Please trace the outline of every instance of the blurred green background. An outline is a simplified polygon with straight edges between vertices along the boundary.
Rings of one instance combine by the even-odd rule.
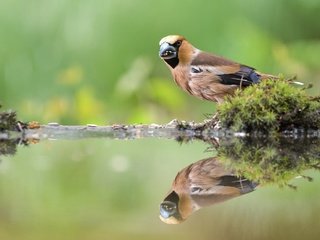
[[[180,1],[106,0],[89,1],[81,0],[34,0],[24,1],[0,0],[0,100],[5,107],[17,110],[21,119],[26,121],[37,120],[44,123],[56,121],[64,124],[97,123],[97,124],[167,122],[174,118],[199,121],[204,118],[203,114],[214,112],[215,103],[203,102],[187,95],[175,86],[168,69],[158,57],[158,42],[165,34],[183,34],[198,48],[218,54],[255,67],[261,71],[274,74],[298,75],[300,81],[315,83],[311,94],[319,94],[320,70],[319,66],[320,46],[320,23],[319,18],[320,4],[319,0],[276,0],[264,1],[242,0],[225,1],[219,0]]]
[[[298,75],[298,80],[315,84],[309,94],[320,94],[320,41],[319,0],[271,0],[267,1],[239,0],[228,1],[216,0],[181,1],[103,0],[90,1],[80,0],[0,0],[0,101],[4,106],[18,111],[19,119],[24,121],[57,122],[65,124],[157,123],[165,123],[174,118],[199,121],[205,119],[203,114],[214,112],[215,104],[198,100],[182,92],[174,83],[166,66],[158,57],[158,42],[164,36],[170,34],[183,34],[198,48],[218,54],[255,67],[261,71],[274,74]],[[319,174],[313,173],[306,174],[314,177],[314,184],[297,180],[298,192],[287,189],[281,190],[274,187],[263,188],[237,199],[198,212],[183,224],[178,226],[167,226],[158,219],[158,207],[168,190],[177,171],[194,161],[210,156],[205,150],[207,146],[197,143],[179,146],[173,141],[147,140],[125,142],[100,140],[87,141],[49,141],[27,148],[19,147],[16,157],[1,157],[0,172],[0,239],[67,239],[220,239],[318,239],[319,197]]]

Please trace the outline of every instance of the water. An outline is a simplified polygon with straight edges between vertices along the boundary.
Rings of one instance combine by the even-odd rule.
[[[10,141],[21,143],[15,148],[13,143],[7,147],[14,155],[1,156],[0,171],[0,239],[159,239],[318,239],[320,234],[318,217],[320,213],[320,175],[318,170],[320,157],[320,137],[288,137],[276,139],[238,137],[218,133],[208,142],[198,140],[196,134],[188,132],[182,136],[172,128],[165,130],[153,126],[153,130],[140,131],[127,130],[120,126],[115,126],[107,133],[88,136],[84,130],[79,135],[69,130],[63,134],[58,131],[36,131],[41,140],[27,139],[28,146],[21,145],[22,141],[14,140]],[[191,214],[178,225],[169,225],[160,220],[159,206],[171,192],[171,186],[178,172],[203,158],[212,163],[214,167],[207,171],[213,179],[210,186],[204,187],[200,180],[193,182],[192,189],[193,199],[197,206],[208,205]],[[173,136],[183,142],[178,143]],[[31,136],[37,136],[32,131]],[[3,150],[4,140],[1,144]]]

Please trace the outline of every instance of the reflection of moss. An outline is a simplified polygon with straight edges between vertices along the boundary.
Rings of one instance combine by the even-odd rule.
[[[5,140],[0,140],[0,156],[3,155],[14,155],[16,152],[16,147],[19,141],[20,140],[14,139],[9,139]]]
[[[320,166],[320,138],[312,139],[304,138],[294,139],[290,138],[270,139],[242,138],[234,138],[228,141],[221,140],[218,150],[219,158],[236,170],[239,174],[251,180],[257,181],[262,184],[269,183],[275,183],[281,186],[287,185],[287,182],[295,176],[301,175],[302,171],[309,169],[318,169]]]
[[[16,130],[17,123],[16,114],[15,112],[11,111],[3,111],[5,112],[0,112],[0,131],[9,130],[13,131]],[[1,104],[0,107],[1,109]]]
[[[311,129],[320,129],[320,104],[319,100],[309,98],[304,90],[300,89],[288,84],[286,80],[280,79],[276,81],[272,80],[266,80],[259,84],[251,86],[243,90],[236,92],[235,96],[231,98],[223,104],[218,107],[218,115],[222,127],[229,128],[236,131],[244,131],[248,132],[254,130],[266,132],[279,131],[286,129],[298,128]]]

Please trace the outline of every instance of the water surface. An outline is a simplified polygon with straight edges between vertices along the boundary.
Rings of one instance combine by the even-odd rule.
[[[236,152],[238,138],[219,139],[220,148],[216,149],[209,144],[198,140],[193,140],[182,144],[172,139],[154,138],[131,140],[101,138],[56,140],[47,139],[32,143],[28,146],[18,145],[14,155],[1,156],[0,171],[0,222],[0,239],[165,239],[302,239],[319,239],[320,233],[318,217],[320,213],[320,175],[317,169],[319,158],[318,139],[292,140],[284,146],[276,143],[264,142],[260,144],[246,142],[247,147]],[[288,175],[288,185],[282,178],[279,184],[275,181],[268,182],[264,177],[257,180],[263,180],[263,184],[258,184],[255,190],[223,202],[202,208],[189,216],[185,221],[177,225],[167,225],[159,219],[159,207],[167,195],[178,172],[189,165],[200,160],[230,154],[234,157],[240,152],[247,154],[246,149],[250,152],[259,149],[263,156],[268,153],[276,155],[291,148],[289,157],[297,162],[299,153],[304,159],[310,159],[309,163],[300,167],[302,177]],[[296,140],[302,147],[293,158]],[[230,162],[224,162],[230,169]],[[290,162],[289,167],[296,170]],[[262,146],[268,146],[266,151]]]

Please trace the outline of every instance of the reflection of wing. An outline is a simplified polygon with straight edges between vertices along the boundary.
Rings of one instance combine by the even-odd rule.
[[[191,192],[193,192],[192,189],[198,187],[203,189],[207,189],[211,188],[220,184],[222,180],[221,177],[228,176],[234,176],[233,172],[229,170],[224,167],[214,158],[209,158],[197,162],[189,166],[189,175],[188,175],[190,187],[191,187]]]
[[[253,191],[257,185],[254,183],[248,180],[234,175],[233,172],[225,168],[217,161],[213,158],[209,158],[198,162],[190,166],[191,170],[189,175],[190,191],[190,195],[194,202],[200,207],[206,206],[220,202],[225,201],[231,198]]]
[[[189,215],[200,208],[224,201],[241,195],[253,191],[257,185],[249,180],[236,176],[232,170],[227,169],[215,158],[209,158],[207,159],[201,160],[188,166],[180,171],[173,182],[172,187],[168,195],[160,205],[160,218],[165,222],[169,224],[176,224],[181,222],[188,218]]]
[[[253,191],[257,186],[258,184],[256,183],[241,177],[231,176],[223,176],[222,178],[221,176],[221,181],[219,185],[224,186],[228,186],[233,187],[239,189],[240,193],[243,194]]]
[[[196,203],[198,207],[204,207],[212,205],[218,203],[223,202],[232,198],[236,197],[240,195],[239,193],[240,192],[235,189],[234,189],[228,188],[230,189],[226,189],[222,190],[223,194],[219,193],[213,194],[199,194],[191,195],[192,200]]]
[[[191,197],[196,204],[200,207],[205,207],[217,203],[222,202],[227,200],[253,191],[257,185],[257,184],[245,179],[240,179],[234,176],[224,176],[219,179],[220,183],[219,184],[206,189],[199,189],[199,188],[195,191],[191,193]]]

